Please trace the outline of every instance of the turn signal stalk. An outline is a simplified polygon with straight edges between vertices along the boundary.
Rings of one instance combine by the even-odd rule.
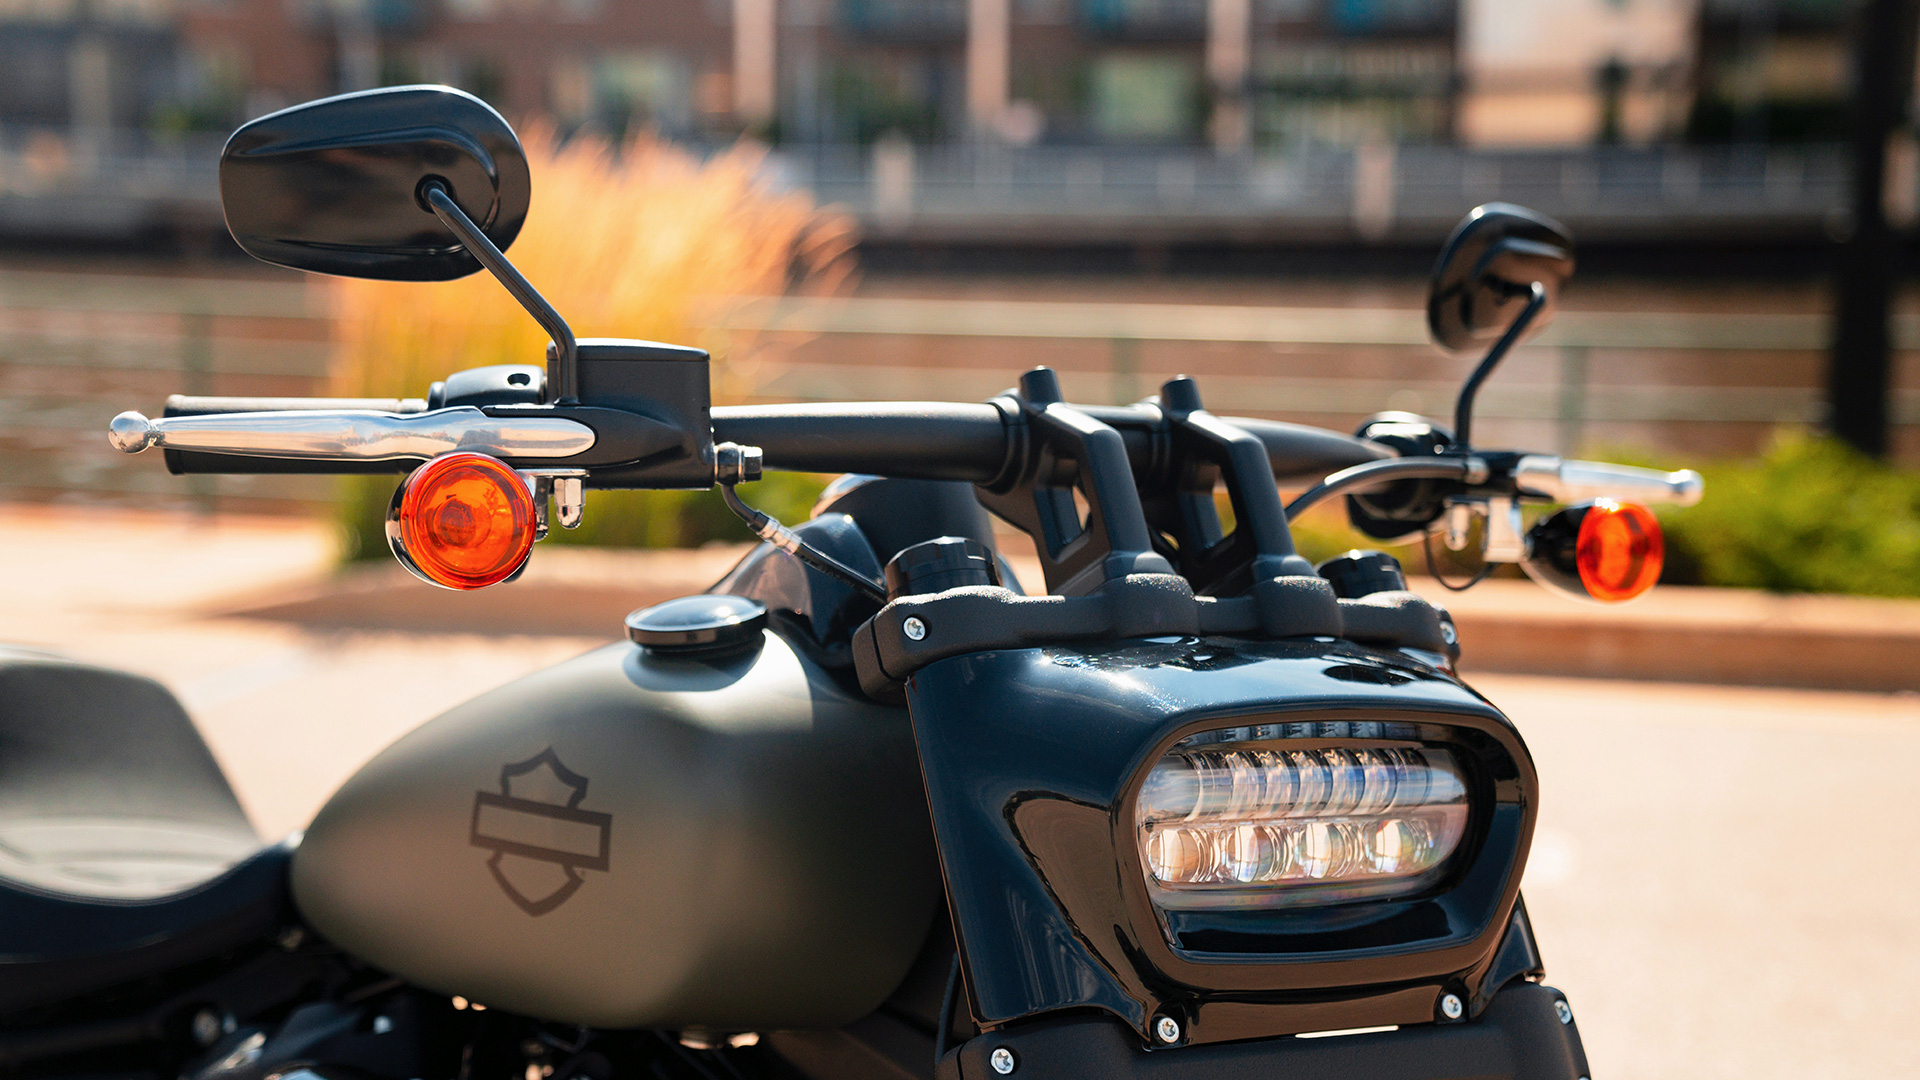
[[[397,489],[389,510],[385,531],[395,557],[414,574],[435,585],[458,590],[479,589],[514,577],[526,563],[537,533],[536,504],[527,484],[513,469],[495,457],[473,452],[452,452],[431,459],[414,470]]]
[[[1645,507],[1602,499],[1570,506],[1540,520],[1528,534],[1528,558],[1521,564],[1527,574],[1545,587],[1581,599],[1615,603],[1634,599],[1649,590],[1658,580],[1664,563],[1664,541],[1658,519]]]

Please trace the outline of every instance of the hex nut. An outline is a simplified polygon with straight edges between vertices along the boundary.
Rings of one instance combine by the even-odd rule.
[[[1442,1015],[1449,1020],[1460,1020],[1464,1015],[1465,1009],[1464,1002],[1458,994],[1448,993],[1441,998],[1440,1007]]]
[[[927,627],[923,620],[916,616],[910,616],[902,623],[902,629],[907,639],[918,642],[924,639],[927,634]]]
[[[1155,1036],[1162,1042],[1169,1044],[1177,1042],[1181,1036],[1181,1027],[1177,1020],[1170,1016],[1163,1015],[1156,1020],[1154,1027]]]
[[[989,1057],[990,1066],[999,1075],[1011,1075],[1015,1070],[1018,1064],[1012,1051],[1005,1047],[998,1047],[992,1051]]]

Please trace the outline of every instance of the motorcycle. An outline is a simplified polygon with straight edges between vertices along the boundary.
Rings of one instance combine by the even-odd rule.
[[[1288,519],[1339,496],[1356,528],[1383,541],[1426,536],[1585,600],[1630,600],[1659,577],[1661,536],[1644,502],[1698,500],[1701,477],[1480,447],[1471,441],[1474,393],[1523,334],[1543,323],[1574,264],[1564,228],[1518,206],[1476,208],[1437,262],[1428,322],[1444,348],[1492,346],[1465,384],[1451,426],[1384,413],[1352,435],[1211,413],[1187,377],[1132,406],[1073,406],[1045,367],[990,401],[712,406],[700,349],[575,335],[506,257],[531,200],[527,163],[511,127],[479,99],[445,87],[403,87],[322,99],[249,122],[226,145],[219,176],[230,232],[255,257],[308,272],[435,281],[488,270],[552,337],[545,362],[458,371],[414,400],[171,398],[161,418],[123,412],[109,429],[120,451],[159,449],[172,473],[387,473],[401,476],[386,522],[393,554],[422,579],[455,590],[512,581],[551,525],[578,526],[587,488],[714,488],[763,542],[708,592],[633,612],[623,640],[483,695],[408,733],[346,782],[302,834],[263,848],[180,705],[151,680],[19,651],[0,662],[0,1073],[195,1078],[550,1078],[1449,1077],[1584,1078],[1590,1074],[1567,997],[1549,986],[1520,892],[1540,786],[1520,733],[1454,672],[1460,645],[1447,611],[1412,592],[1390,554],[1358,550],[1314,567],[1293,548]],[[789,527],[748,506],[734,490],[770,469],[839,473],[807,522]],[[995,548],[989,512],[1032,536],[1044,581],[1022,583]],[[1522,504],[1558,506],[1527,526]]]

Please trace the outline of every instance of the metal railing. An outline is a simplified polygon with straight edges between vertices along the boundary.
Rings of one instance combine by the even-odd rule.
[[[1517,202],[1560,218],[1586,238],[1711,231],[1729,234],[1761,229],[1804,235],[1825,228],[1844,206],[1847,164],[1840,147],[1603,147],[1526,152],[1418,145],[1303,148],[1232,156],[1184,148],[1155,150],[1106,147],[882,146],[813,146],[782,149],[774,160],[789,182],[852,209],[876,232],[960,233],[1071,237],[1192,233],[1302,239],[1317,235],[1437,239],[1471,206],[1494,200]]]
[[[0,234],[19,237],[72,238],[126,238],[157,230],[209,230],[221,228],[217,168],[223,137],[195,134],[166,140],[131,131],[85,131],[0,127]]]
[[[887,141],[876,146],[804,145],[781,147],[768,162],[773,179],[851,209],[871,234],[1021,240],[1240,238],[1251,240],[1437,239],[1473,205],[1496,199],[1521,203],[1563,219],[1584,239],[1709,233],[1748,236],[1757,231],[1817,236],[1844,208],[1846,160],[1840,147],[1598,147],[1536,152],[1499,152],[1427,145],[1312,146],[1225,156],[1197,148],[946,145],[919,147]],[[0,129],[0,235],[131,237],[147,230],[219,230],[217,162],[221,139],[205,135],[163,140],[132,134]]]

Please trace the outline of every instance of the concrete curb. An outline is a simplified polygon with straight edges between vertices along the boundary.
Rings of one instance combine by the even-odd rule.
[[[1488,582],[1466,594],[1432,596],[1452,610],[1463,641],[1462,673],[1500,672],[1868,691],[1920,691],[1920,601],[1828,596],[1780,596],[1744,590],[1681,588],[1658,589],[1639,601],[1613,609],[1554,598],[1527,582]]]

